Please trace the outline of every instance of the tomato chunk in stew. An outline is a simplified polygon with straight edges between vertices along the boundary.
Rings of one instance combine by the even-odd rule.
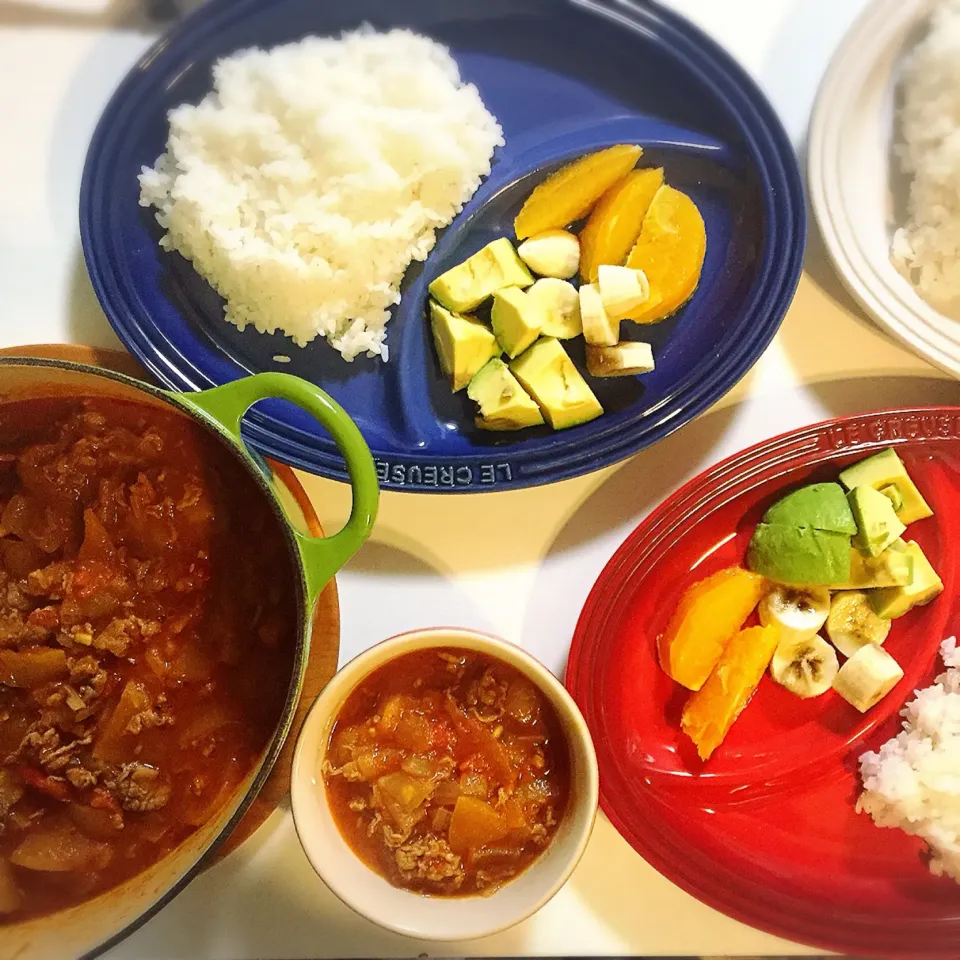
[[[359,857],[394,885],[431,895],[466,895],[491,892],[523,871],[550,844],[564,811],[568,793],[568,749],[553,707],[535,685],[511,665],[474,651],[447,648],[418,651],[398,657],[366,678],[345,702],[333,730],[323,768],[324,781],[337,827]]]
[[[280,717],[291,675],[297,620],[283,531],[260,491],[227,451],[186,417],[147,405],[112,399],[63,397],[0,404],[0,923],[17,921],[78,903],[136,875],[168,853],[217,812],[255,766]]]

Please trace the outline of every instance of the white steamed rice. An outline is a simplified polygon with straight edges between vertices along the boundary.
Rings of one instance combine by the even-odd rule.
[[[181,105],[170,112],[167,151],[140,175],[141,205],[156,207],[165,249],[180,251],[224,298],[226,319],[242,329],[250,324],[264,332],[283,332],[302,347],[321,334],[349,361],[362,352],[387,359],[385,328],[391,307],[400,301],[399,284],[411,260],[423,261],[435,242],[435,230],[451,222],[488,173],[494,148],[503,143],[502,132],[472,84],[461,84],[457,65],[443,45],[403,29],[380,33],[364,28],[335,39],[311,37],[267,51],[252,48],[221,60],[214,67],[214,90],[197,105]]]
[[[960,0],[942,0],[933,12],[928,33],[904,61],[902,76],[903,105],[900,115],[902,142],[896,147],[904,173],[911,179],[906,223],[894,233],[891,256],[895,266],[908,277],[923,297],[935,305],[953,306],[960,296]]]
[[[930,687],[917,691],[915,699],[906,704],[901,714],[904,719],[903,730],[897,737],[883,744],[878,751],[865,753],[859,760],[864,790],[858,801],[857,810],[868,812],[878,826],[899,828],[926,841],[931,851],[930,870],[937,875],[946,874],[960,883],[960,655],[954,637],[941,644],[941,654],[947,669]]]

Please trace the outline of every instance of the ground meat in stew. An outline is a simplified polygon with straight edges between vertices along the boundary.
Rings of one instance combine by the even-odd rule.
[[[297,612],[283,533],[260,491],[231,456],[186,417],[147,405],[95,398],[49,398],[0,405],[0,923],[40,915],[81,901],[131,877],[168,853],[215,813],[252,769],[279,719],[291,674]]]
[[[344,704],[333,730],[322,772],[337,827],[360,858],[394,885],[432,895],[464,895],[491,892],[526,868],[546,847],[553,837],[568,798],[568,750],[555,713],[544,695],[522,674],[504,662],[464,649],[431,649],[400,656],[365,679]]]

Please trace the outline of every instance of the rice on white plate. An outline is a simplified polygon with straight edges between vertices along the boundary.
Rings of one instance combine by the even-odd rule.
[[[907,703],[901,713],[904,720],[902,733],[882,745],[878,751],[865,753],[859,760],[864,789],[857,803],[857,810],[867,812],[878,826],[899,828],[926,841],[931,851],[930,870],[936,875],[946,874],[960,883],[960,657],[955,638],[951,637],[941,644],[941,656],[948,669],[931,686],[916,692],[915,699]]]
[[[214,64],[214,89],[197,105],[184,104],[170,111],[167,151],[140,175],[141,205],[156,207],[165,249],[180,251],[225,300],[225,319],[242,329],[250,323],[262,332],[283,332],[302,347],[321,334],[349,361],[362,352],[388,359],[384,330],[409,263],[424,260],[436,241],[436,230],[450,223],[490,171],[493,151],[504,142],[501,129],[473,85],[461,83],[457,64],[443,45],[405,29],[378,33],[365,27],[336,39],[312,37],[268,50],[244,50]]]
[[[903,141],[895,146],[904,173],[910,178],[907,222],[893,234],[891,254],[893,265],[911,281],[923,298],[952,312],[960,298],[960,0],[941,0],[932,14],[928,33],[905,59],[901,77],[903,101],[899,116]]]

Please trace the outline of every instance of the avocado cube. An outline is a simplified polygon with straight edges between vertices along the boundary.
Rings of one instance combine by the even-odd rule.
[[[849,502],[857,524],[858,531],[853,540],[854,545],[869,557],[877,557],[901,536],[906,529],[906,525],[898,518],[892,502],[888,497],[869,486],[862,485],[854,488],[848,495]]]
[[[511,359],[516,357],[534,342],[540,334],[546,317],[542,304],[516,286],[500,289],[494,293],[491,315],[491,323],[495,336],[503,350]]]
[[[447,310],[432,300],[430,306],[432,333],[441,368],[449,380],[453,392],[457,392],[467,386],[475,374],[493,357],[500,356],[500,347],[492,332],[482,323],[473,317],[461,315]]]
[[[907,524],[933,515],[933,511],[925,501],[909,475],[901,459],[891,447],[853,465],[841,472],[838,478],[848,491],[862,485],[869,486],[883,493],[891,499],[901,522]],[[887,491],[888,486],[895,489]]]
[[[886,619],[893,619],[902,616],[915,607],[929,603],[943,591],[943,583],[917,543],[911,540],[906,545],[906,553],[913,561],[913,574],[911,582],[904,585],[887,587],[870,591],[868,598],[870,604],[875,613]]]
[[[889,484],[878,488],[878,492],[890,499],[895,511],[899,512],[902,508],[904,504],[903,496],[897,486],[893,484]]]
[[[553,338],[541,338],[510,364],[511,371],[537,402],[544,416],[553,428],[559,430],[583,423],[602,415],[603,408],[559,342]]]
[[[875,588],[908,585],[913,579],[914,561],[902,541],[897,540],[877,557],[868,557],[855,547],[851,547],[849,579],[842,583],[829,585],[834,588],[845,589],[871,590]]]
[[[533,284],[533,277],[520,259],[509,239],[500,238],[487,245],[475,254],[435,279],[429,286],[429,292],[441,305],[454,312],[465,313],[474,309],[501,288],[511,286],[524,288]]]
[[[490,360],[472,379],[467,389],[467,396],[480,407],[480,414],[475,421],[478,428],[493,431],[508,431],[543,424],[544,420],[539,407],[530,397],[502,360],[495,358]]]

